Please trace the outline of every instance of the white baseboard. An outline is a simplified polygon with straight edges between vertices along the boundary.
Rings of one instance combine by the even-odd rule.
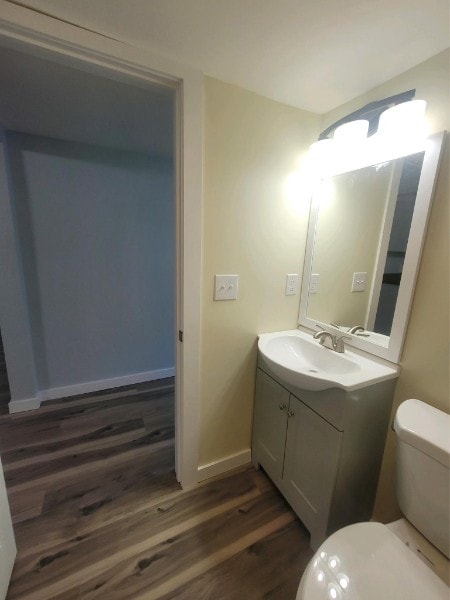
[[[8,405],[10,415],[11,414],[32,410],[39,408],[41,403],[40,396],[25,399],[17,400],[11,400]]]
[[[106,379],[77,384],[56,388],[51,388],[40,391],[40,399],[43,401],[51,400],[108,389],[136,384],[175,376],[175,368],[164,369],[144,372]]]
[[[158,370],[138,373],[129,375],[77,384],[56,388],[50,388],[39,392],[36,397],[18,400],[11,400],[8,405],[10,414],[27,411],[39,408],[42,402],[82,394],[130,385],[171,377],[175,376],[175,368],[169,368]]]
[[[248,449],[221,459],[198,467],[198,478],[199,482],[212,477],[223,474],[233,469],[247,464],[251,462],[251,450]]]

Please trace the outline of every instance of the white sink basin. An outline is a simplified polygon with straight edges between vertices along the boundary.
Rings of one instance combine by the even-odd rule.
[[[261,357],[274,374],[287,383],[308,391],[319,391],[335,387],[350,391],[397,377],[399,372],[398,367],[386,364],[346,349],[344,353],[339,353],[320,346],[318,341],[313,339],[312,335],[299,330],[293,330],[259,335],[258,347]]]

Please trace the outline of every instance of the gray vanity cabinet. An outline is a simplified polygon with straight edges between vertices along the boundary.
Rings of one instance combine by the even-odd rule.
[[[252,443],[252,460],[256,468],[262,467],[277,486],[311,534],[311,547],[315,550],[334,530],[354,522],[369,520],[371,516],[389,417],[394,383],[386,382],[348,393],[338,389],[310,392],[294,388],[279,380],[260,360],[257,372]]]
[[[320,523],[316,523],[318,515],[328,515],[338,468],[341,444],[343,434],[336,429],[299,400],[292,395],[290,397],[283,477],[283,487],[286,498],[308,528],[312,537],[316,535],[326,535],[326,531],[321,531]]]
[[[289,392],[268,376],[262,371],[258,370],[256,385],[256,396],[259,401],[255,404],[254,421],[257,425],[257,434],[254,438],[254,448],[253,453],[257,455],[266,472],[275,481],[282,480],[287,422],[287,411],[289,404]]]

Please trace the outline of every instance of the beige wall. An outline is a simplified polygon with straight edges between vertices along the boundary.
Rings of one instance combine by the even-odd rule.
[[[393,408],[393,414],[401,402],[409,398],[418,398],[449,413],[449,203],[449,136],[439,174],[418,278],[401,362],[402,370],[396,389]],[[427,100],[427,121],[429,133],[450,129],[450,95],[449,91],[450,51],[445,51],[363,96],[325,115],[322,122],[322,129],[340,117],[371,101],[413,88],[417,89],[415,97]],[[396,518],[399,513],[395,495],[395,435],[389,430],[373,517],[386,522]]]
[[[286,178],[298,168],[298,160],[319,133],[320,118],[316,115],[280,104],[234,86],[205,77],[203,252],[201,381],[202,412],[201,419],[200,465],[204,465],[250,448],[256,356],[256,337],[258,333],[296,328],[300,295],[285,296],[285,274],[301,273],[306,239],[309,203],[299,198],[293,204],[286,189]],[[237,301],[213,302],[214,274],[239,274],[239,292]]]
[[[296,169],[298,157],[318,135],[318,119],[316,115],[282,105],[230,85],[205,78],[205,133],[202,314],[202,399],[200,465],[206,464],[248,449],[250,444],[257,333],[296,327],[299,296],[284,296],[285,273],[301,273],[307,228],[307,201],[294,207],[286,199],[284,183],[288,174]],[[411,397],[416,397],[449,412],[449,147],[448,141],[438,180],[401,363],[402,371],[395,393],[393,414],[401,401]],[[449,67],[450,51],[446,51],[366,94],[322,117],[321,129],[368,102],[413,88],[417,89],[415,97],[427,99],[427,120],[429,133],[450,129]],[[398,515],[394,483],[395,438],[389,429],[374,515],[379,520],[390,521]],[[213,302],[213,273],[238,273],[240,277],[239,299],[235,302]]]

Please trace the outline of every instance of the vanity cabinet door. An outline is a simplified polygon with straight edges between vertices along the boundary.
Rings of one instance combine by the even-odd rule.
[[[288,423],[284,472],[283,476],[287,499],[311,533],[312,538],[325,537],[329,509],[337,475],[342,437],[344,435],[291,394]]]
[[[257,369],[252,449],[252,459],[255,465],[260,464],[275,482],[280,482],[282,477],[287,425],[287,411],[289,404],[289,392],[262,371]]]

